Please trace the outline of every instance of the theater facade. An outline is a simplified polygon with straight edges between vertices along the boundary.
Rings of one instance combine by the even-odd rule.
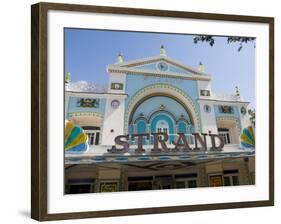
[[[72,83],[68,73],[65,83],[65,121],[71,123],[71,129],[76,128],[84,133],[86,143],[79,146],[77,142],[65,148],[65,194],[80,193],[128,191],[146,190],[246,185],[255,184],[255,162],[254,129],[247,112],[249,103],[241,97],[238,88],[234,86],[233,95],[217,94],[211,87],[212,76],[205,71],[204,65],[200,62],[197,68],[193,68],[179,62],[167,56],[165,49],[161,46],[160,55],[131,61],[124,61],[122,55],[118,55],[116,63],[109,65],[105,68],[109,77],[109,82],[106,88],[101,88],[81,82],[78,86]],[[227,73],[225,80],[227,82]]]

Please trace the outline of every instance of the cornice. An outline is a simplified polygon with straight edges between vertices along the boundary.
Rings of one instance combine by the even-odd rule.
[[[151,76],[151,75],[159,77],[166,77],[182,79],[191,80],[199,80],[210,81],[211,79],[212,78],[208,75],[205,75],[187,74],[172,72],[168,72],[149,70],[144,70],[132,68],[122,67],[114,65],[112,65],[107,67],[108,72],[118,74],[118,73],[122,74],[133,75],[138,75]]]
[[[196,69],[179,62],[173,59],[166,56],[156,56],[152,57],[149,57],[135,60],[119,63],[113,64],[108,66],[108,68],[112,67],[129,68],[142,65],[153,63],[159,61],[165,61],[169,63],[182,69],[195,74],[200,75],[210,76],[209,74],[202,72]]]

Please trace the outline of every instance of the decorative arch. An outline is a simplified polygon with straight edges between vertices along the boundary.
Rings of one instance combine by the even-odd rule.
[[[239,119],[234,117],[228,116],[219,116],[221,117],[217,117],[216,120],[217,124],[219,121],[230,121],[235,122],[236,127],[241,134],[242,128],[241,130],[241,125]]]
[[[101,113],[91,112],[73,112],[68,114],[68,119],[73,121],[74,123],[79,125],[81,126],[85,125],[86,126],[92,125],[93,126],[101,127],[103,124],[104,117],[103,116]]]
[[[174,134],[175,130],[175,122],[174,118],[170,114],[165,111],[160,111],[158,112],[153,114],[153,116],[151,116],[150,121],[151,128],[151,132],[157,132],[156,127],[157,119],[160,118],[164,118],[164,119],[168,124],[169,128],[169,132],[172,134]]]
[[[189,95],[182,90],[172,85],[163,83],[156,83],[158,84],[153,84],[145,87],[141,89],[132,96],[127,106],[125,114],[124,127],[125,132],[129,131],[128,130],[128,125],[132,122],[132,118],[135,111],[141,103],[148,99],[152,97],[159,96],[164,96],[169,97],[175,100],[183,106],[190,116],[191,121],[194,126],[196,131],[201,132],[201,125],[199,109],[198,107]]]
[[[169,143],[170,143],[174,140],[175,140],[176,122],[173,116],[172,116],[168,113],[165,111],[158,111],[158,112],[153,114],[150,119],[150,131],[151,133],[155,133],[158,132],[159,125],[160,127],[161,128],[165,128],[167,129],[166,132],[168,134],[169,138]],[[154,141],[151,141],[151,145],[153,142]],[[164,131],[163,129],[162,131]]]
[[[217,117],[216,120],[217,125],[218,129],[220,128],[224,129],[225,128],[227,129],[228,137],[231,144],[240,144],[240,139],[241,131],[241,125],[239,119],[235,117],[229,116],[225,116],[221,117]]]
[[[151,122],[151,120],[155,114],[157,114],[163,112],[167,114],[172,117],[173,120],[176,121],[176,117],[170,112],[166,110],[155,110],[157,111],[153,111],[153,112],[149,114],[148,119],[149,122]]]
[[[134,124],[141,120],[144,120],[147,124],[149,122],[147,118],[143,116],[139,117],[138,117],[131,123],[135,123]]]
[[[176,122],[178,124],[181,122],[186,122],[187,125],[191,125],[190,121],[183,117],[179,118]]]

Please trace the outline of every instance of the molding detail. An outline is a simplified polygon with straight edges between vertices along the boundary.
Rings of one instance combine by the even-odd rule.
[[[69,113],[68,114],[68,118],[71,118],[75,116],[91,116],[101,118],[103,119],[104,118],[103,114],[95,112],[71,112]]]
[[[239,119],[232,116],[218,116],[220,117],[216,117],[216,122],[221,121],[234,121],[239,132],[240,134],[242,130],[240,121],[239,120]]]

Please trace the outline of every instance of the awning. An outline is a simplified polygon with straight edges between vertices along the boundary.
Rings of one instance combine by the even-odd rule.
[[[209,152],[211,151],[203,152],[181,153],[163,153],[159,154],[157,153],[151,154],[153,153],[147,154],[116,154],[106,153],[102,155],[92,155],[86,154],[88,155],[78,154],[66,154],[65,159],[65,164],[89,164],[112,163],[126,163],[145,162],[162,161],[160,162],[169,161],[193,161],[191,162],[200,161],[204,161],[225,159],[240,158],[255,157],[255,150],[244,150],[246,151],[232,152]]]

